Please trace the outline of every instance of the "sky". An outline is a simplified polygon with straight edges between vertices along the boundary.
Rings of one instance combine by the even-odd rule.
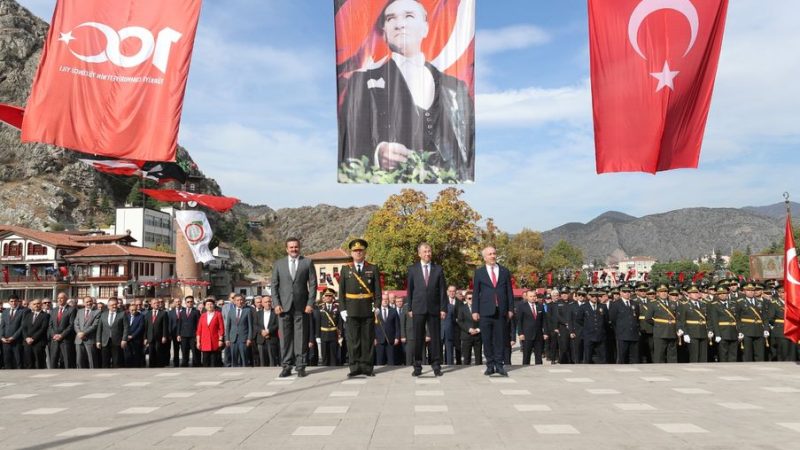
[[[651,174],[624,173],[596,175],[590,94],[587,10],[585,0],[478,0],[476,18],[476,182],[459,187],[465,191],[463,198],[485,218],[491,217],[502,230],[514,233],[524,228],[544,231],[568,222],[587,222],[605,211],[614,210],[637,216],[690,207],[736,207],[779,203],[785,190],[800,198],[797,177],[800,166],[800,45],[799,0],[735,0],[730,3],[716,83],[699,167]],[[188,83],[179,138],[206,175],[217,180],[224,193],[252,204],[266,204],[274,209],[329,204],[343,207],[379,204],[405,187],[423,190],[432,200],[443,186],[345,185],[336,183],[337,141],[333,0],[206,0],[203,5]],[[18,0],[22,5],[49,22],[56,0]]]

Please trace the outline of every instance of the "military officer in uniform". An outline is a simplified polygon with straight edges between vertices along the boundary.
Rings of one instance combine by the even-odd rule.
[[[769,337],[769,323],[763,319],[765,316],[762,299],[755,297],[756,284],[748,283],[743,288],[744,296],[738,301],[736,314],[739,332],[739,338],[743,344],[743,351],[742,360],[746,362],[759,361],[765,361],[765,339]]]
[[[641,332],[639,342],[639,353],[640,362],[645,363],[653,363],[653,349],[654,345],[653,334],[653,324],[646,320],[647,312],[655,305],[647,299],[644,293],[645,289],[637,289],[636,296],[633,300],[633,303],[637,304],[639,309],[639,327]],[[632,289],[626,285],[620,288],[620,295],[623,299],[630,298]],[[658,292],[662,291],[666,293],[669,288],[665,285],[658,286]]]
[[[708,316],[710,324],[710,331],[713,332],[714,340],[718,347],[718,362],[736,362],[738,354],[738,343],[739,345],[736,315],[736,301],[729,299],[729,289],[724,285],[719,285],[716,290],[717,300],[709,304],[708,309]]]
[[[571,307],[569,299],[569,287],[562,287],[559,291],[559,299],[551,304],[553,307],[554,327],[552,328],[557,337],[558,348],[557,361],[562,364],[574,363],[571,357],[570,339]]]
[[[575,290],[573,300],[570,304],[570,322],[571,324],[570,335],[571,359],[573,363],[579,363],[584,361],[584,350],[582,330],[574,325],[577,323],[577,317],[580,313],[582,307],[585,303],[587,292],[585,288],[580,287]]]
[[[326,366],[335,366],[342,365],[338,355],[340,351],[339,342],[341,336],[340,327],[341,319],[338,307],[333,302],[337,292],[332,288],[328,288],[323,292],[322,305],[319,306],[320,317],[318,334],[320,341],[319,345],[321,354],[321,365]]]
[[[645,320],[653,326],[653,336],[654,344],[653,363],[677,363],[677,349],[676,345],[677,333],[677,321],[676,304],[668,299],[668,293],[659,290],[657,295],[660,297],[654,302],[650,304],[646,316]],[[668,292],[678,294],[677,288]]]
[[[339,283],[339,303],[341,307],[341,316],[346,322],[346,335],[350,370],[348,377],[360,375],[374,376],[375,336],[374,322],[375,318],[373,311],[380,304],[381,296],[381,290],[379,282],[379,268],[365,261],[365,253],[369,243],[362,239],[353,239],[348,246],[351,252],[352,262],[342,268]]]
[[[699,288],[696,284],[692,283],[687,289],[687,293],[689,297],[688,301],[680,305],[678,309],[678,334],[688,346],[689,362],[694,363],[698,362],[703,363],[708,362],[708,353],[709,339],[713,337],[713,332],[709,331],[707,318],[708,314],[705,304],[700,299],[702,294]]]
[[[777,286],[777,297],[770,302],[767,311],[768,320],[770,325],[771,348],[775,353],[776,361],[796,361],[796,352],[794,352],[794,346],[791,340],[785,338],[784,331],[785,303],[785,289],[781,286]]]

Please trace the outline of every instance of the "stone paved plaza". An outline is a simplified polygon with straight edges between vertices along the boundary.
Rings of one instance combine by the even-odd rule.
[[[278,379],[279,369],[268,368],[29,371],[0,372],[1,448],[234,448],[432,448],[677,448],[795,448],[800,439],[800,366],[788,362],[739,364],[550,366],[512,367],[509,378],[483,377],[481,367],[449,367],[442,378],[434,378],[428,369],[420,379],[412,378],[408,367],[379,367],[375,378],[346,379],[347,368],[310,368],[308,378]]]

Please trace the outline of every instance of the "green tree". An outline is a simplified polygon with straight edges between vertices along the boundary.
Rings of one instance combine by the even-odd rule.
[[[478,256],[479,230],[477,223],[481,216],[459,197],[464,192],[452,187],[440,192],[434,201],[429,202],[425,194],[408,188],[388,198],[381,208],[373,214],[366,229],[365,238],[369,243],[369,260],[379,265],[385,276],[386,288],[399,288],[403,286],[408,266],[417,261],[417,246],[422,242],[428,242],[432,247],[435,261],[443,266],[449,283],[465,287],[471,275],[469,265]]]
[[[125,202],[135,207],[142,207],[143,203],[146,208],[154,209],[158,209],[162,204],[140,192],[140,189],[145,188],[151,189],[157,186],[154,181],[146,179],[142,180],[138,179],[132,186]]]
[[[742,252],[737,250],[732,253],[730,260],[729,266],[729,270],[736,275],[740,275],[746,278],[750,278],[750,267],[749,256]]]
[[[544,251],[541,233],[525,228],[522,231],[511,238],[506,252],[507,256],[506,263],[516,278],[520,286],[532,287],[534,283],[530,274],[541,270],[545,252]]]
[[[581,269],[583,264],[583,253],[581,249],[573,246],[563,239],[546,253],[542,262],[543,269],[557,271],[565,269]]]

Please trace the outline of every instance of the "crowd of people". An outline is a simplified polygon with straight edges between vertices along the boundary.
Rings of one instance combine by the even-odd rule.
[[[197,306],[193,297],[134,299],[127,303],[113,297],[102,303],[89,296],[77,300],[59,292],[54,306],[50,299],[21,300],[12,295],[0,319],[1,364],[4,369],[265,366],[282,367],[281,376],[290,376],[293,367],[303,377],[307,365],[350,366],[349,376],[374,375],[374,365],[413,365],[412,375],[419,376],[423,363],[431,366],[436,376],[442,375],[441,365],[487,365],[486,375],[508,376],[503,366],[510,365],[513,351],[521,352],[522,364],[647,363],[764,361],[797,361],[800,347],[783,336],[785,293],[779,283],[764,285],[725,278],[713,285],[669,285],[627,284],[615,288],[577,287],[529,290],[520,298],[512,298],[508,270],[497,264],[495,250],[488,246],[483,252],[487,265],[476,270],[472,291],[445,284],[444,269],[432,262],[431,246],[422,243],[418,249],[420,262],[409,268],[407,296],[380,291],[378,268],[365,261],[366,241],[357,239],[349,244],[354,261],[342,269],[338,291],[328,287],[318,296],[313,263],[300,255],[300,240],[287,240],[287,257],[274,263],[271,295],[256,296],[250,301],[233,292],[225,300],[208,297]]]

